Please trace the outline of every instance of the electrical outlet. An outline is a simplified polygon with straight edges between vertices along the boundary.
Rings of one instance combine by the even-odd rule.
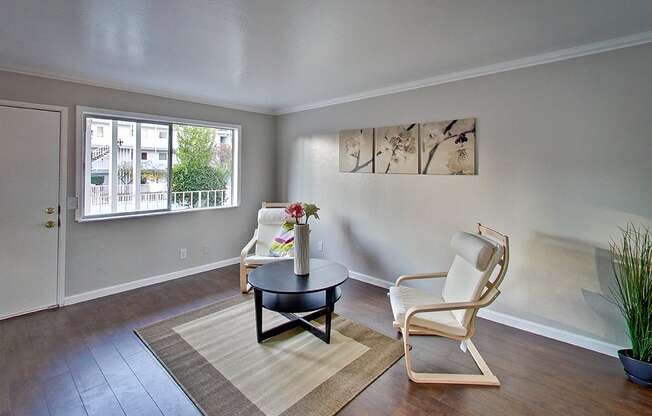
[[[324,244],[322,240],[318,241],[317,245],[318,251],[323,252],[324,248]]]
[[[209,254],[209,250],[208,246],[202,246],[201,250],[201,254],[204,256],[207,256]]]
[[[182,260],[187,258],[187,249],[185,248],[180,248],[179,251],[179,258]]]

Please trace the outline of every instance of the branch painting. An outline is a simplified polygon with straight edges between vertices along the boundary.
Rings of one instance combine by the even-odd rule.
[[[340,143],[339,152],[340,172],[346,172],[353,173],[358,172],[365,173],[369,173],[373,172],[373,156],[374,148],[373,143],[374,135],[373,137],[374,128],[366,128],[364,129],[344,130],[340,131]]]
[[[375,172],[384,174],[405,173],[416,174],[419,172],[417,147],[418,139],[418,125],[414,122],[413,124],[376,128],[375,156],[376,160],[375,165]]]
[[[421,124],[421,141],[420,146],[421,174],[460,175],[475,175],[475,154],[476,118],[461,119],[427,123]]]

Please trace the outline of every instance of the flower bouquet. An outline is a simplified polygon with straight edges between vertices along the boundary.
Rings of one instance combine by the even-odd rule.
[[[309,229],[308,220],[312,217],[319,219],[318,213],[319,209],[315,204],[295,202],[289,205],[285,210],[287,217],[287,222],[294,225],[294,274],[304,276],[309,274]]]

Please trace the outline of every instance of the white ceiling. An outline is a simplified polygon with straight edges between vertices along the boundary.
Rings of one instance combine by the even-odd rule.
[[[652,0],[244,0],[0,0],[0,67],[135,90],[269,112],[277,112],[400,84],[652,30]]]

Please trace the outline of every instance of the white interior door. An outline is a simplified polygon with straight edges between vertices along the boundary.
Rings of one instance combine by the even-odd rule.
[[[59,146],[61,122],[61,113],[57,112],[4,106],[0,105],[0,319],[57,305],[57,271],[59,219]]]

